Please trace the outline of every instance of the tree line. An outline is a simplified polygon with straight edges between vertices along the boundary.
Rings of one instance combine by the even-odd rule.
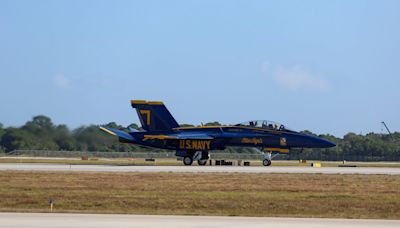
[[[29,121],[20,127],[4,127],[0,122],[0,152],[10,152],[14,150],[51,150],[74,151],[93,151],[112,152],[119,151],[123,152],[130,151],[163,151],[159,149],[149,149],[130,144],[123,143],[119,143],[116,137],[114,137],[99,130],[99,126],[95,125],[82,126],[72,130],[63,124],[55,125],[49,117],[42,115],[34,117]],[[328,160],[338,160],[355,157],[359,160],[363,160],[363,158],[375,158],[375,160],[381,160],[378,158],[386,158],[386,160],[400,160],[400,132],[396,132],[391,135],[386,134],[370,133],[364,135],[352,133],[348,133],[342,138],[327,134],[317,135],[309,131],[303,131],[306,133],[318,136],[327,139],[336,143],[338,147],[327,149],[306,149],[302,151],[298,150],[292,152],[290,156],[294,159],[302,157],[312,159],[325,158]],[[250,153],[256,152],[249,148],[229,148],[223,152]],[[127,128],[112,122],[101,126],[114,128],[122,130]],[[140,130],[140,126],[132,124],[127,127],[130,128]],[[221,125],[217,122],[205,123],[205,125]],[[184,124],[181,126],[194,126],[189,124]]]

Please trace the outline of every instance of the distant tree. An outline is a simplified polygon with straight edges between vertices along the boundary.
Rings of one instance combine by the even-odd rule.
[[[125,127],[123,127],[114,122],[109,122],[111,123],[108,123],[102,126],[107,127],[121,130]]]
[[[34,143],[34,145],[32,145],[30,149],[47,150],[58,150],[59,148],[57,144],[54,139],[54,138],[56,131],[54,126],[50,118],[46,116],[42,115],[40,115],[32,118],[32,120],[27,122],[26,123],[22,128],[22,130],[27,132],[29,136],[29,138],[33,139]]]
[[[140,127],[135,123],[133,123],[129,125],[128,124],[127,128],[130,129],[140,130]]]
[[[19,149],[31,149],[35,144],[34,140],[29,133],[25,131],[18,128],[7,128],[5,133],[1,139],[1,144],[3,148],[5,148],[6,152],[8,152]]]
[[[215,121],[213,122],[209,122],[203,125],[206,126],[221,126],[221,124],[219,122]]]
[[[114,151],[110,148],[113,141],[118,140],[110,135],[100,131],[98,126],[92,125],[86,127],[84,126],[78,128],[73,131],[73,135],[76,139],[77,143],[77,148],[78,150],[87,151]]]
[[[5,132],[4,127],[3,129],[3,125],[4,124],[0,123],[0,142],[2,137],[2,136]]]
[[[1,143],[2,141],[2,136],[4,135],[5,131],[4,127],[3,129],[3,125],[4,124],[0,123],[0,153],[1,153],[5,152],[5,148],[3,147]]]
[[[55,127],[55,132],[53,136],[53,138],[55,142],[58,146],[60,150],[68,151],[72,151],[77,149],[76,146],[76,139],[75,139],[66,125],[59,125]]]
[[[91,151],[149,151],[160,152],[165,150],[139,147],[133,144],[119,142],[117,137],[108,134],[99,130],[99,127],[94,125],[86,126],[82,126],[72,131],[65,125],[56,125],[52,123],[51,118],[43,115],[39,115],[32,118],[21,127],[11,127],[5,128],[0,122],[0,153],[3,149],[8,152],[13,150],[24,149],[51,150],[64,150],[68,151],[72,150]],[[305,130],[304,133],[324,138],[336,143],[338,147],[326,149],[304,149],[303,153],[299,154],[300,150],[293,150],[290,156],[294,159],[300,157],[304,157],[316,159],[322,158],[331,159],[338,159],[355,157],[361,160],[379,159],[385,156],[389,156],[389,158],[400,160],[400,132],[394,132],[391,137],[387,134],[382,134],[370,133],[366,135],[361,135],[353,133],[346,134],[342,139],[328,134],[318,135],[310,131]],[[225,150],[226,153],[258,153],[253,148],[231,147]],[[128,132],[128,128],[141,130],[137,124],[131,124],[126,128],[114,122],[111,122],[101,126],[110,127]],[[220,122],[212,122],[204,124],[206,126],[221,126]],[[187,124],[182,124],[181,127],[192,127],[195,125]]]
[[[317,136],[316,134],[311,132],[312,131],[306,130],[304,130],[299,132],[310,135]]]
[[[32,120],[27,122],[24,127],[25,129],[30,130],[30,129],[46,131],[50,131],[52,130],[54,126],[50,118],[46,116],[42,115],[38,115],[40,116],[34,116]]]
[[[190,124],[180,124],[180,127],[194,127],[194,125]]]

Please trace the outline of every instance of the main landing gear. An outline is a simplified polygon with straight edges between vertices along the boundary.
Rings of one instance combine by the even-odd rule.
[[[193,158],[191,156],[187,156],[183,158],[183,161],[184,165],[188,166],[192,165],[193,161]]]
[[[265,152],[264,155],[263,162],[263,166],[270,166],[272,162],[271,163],[272,157],[272,152]]]
[[[197,161],[198,165],[203,166],[205,166],[209,158],[209,154],[208,151],[186,152],[188,151],[177,151],[176,156],[183,157],[183,164],[187,166],[188,166],[192,165],[194,160]]]
[[[270,166],[272,162],[270,161],[272,160],[264,159],[263,162],[263,166]]]
[[[205,166],[208,160],[204,159],[205,160],[197,160],[198,164],[198,165],[203,166]]]

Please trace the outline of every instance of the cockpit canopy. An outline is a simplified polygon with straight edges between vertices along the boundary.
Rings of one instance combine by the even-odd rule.
[[[263,120],[252,120],[254,121],[249,121],[237,124],[234,126],[241,126],[254,127],[267,129],[284,131],[285,130],[291,130],[287,128],[284,125],[273,121]]]

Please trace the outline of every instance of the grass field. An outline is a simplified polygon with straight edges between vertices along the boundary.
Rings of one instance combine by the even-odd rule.
[[[143,158],[119,158],[115,159],[107,158],[89,158],[89,160],[82,160],[79,158],[44,158],[36,157],[38,158],[22,157],[0,157],[0,163],[48,163],[52,164],[91,165],[89,164],[98,165],[157,165],[164,166],[169,165],[178,166],[183,165],[181,160],[180,162],[175,158],[157,158],[155,162],[151,162],[147,161]],[[289,161],[285,160],[273,160],[272,166],[310,166],[314,162],[320,162],[323,167],[336,167],[343,164],[342,162],[326,161],[307,161],[307,163],[301,163],[297,160],[293,160]],[[385,167],[400,168],[400,162],[346,162],[345,165],[355,165],[358,167]],[[262,160],[245,160],[250,162],[252,166],[262,166]],[[195,161],[192,165],[198,165]],[[237,160],[230,160],[231,161],[236,162]]]
[[[400,219],[400,176],[380,175],[333,175],[311,174],[189,174],[167,173],[99,173],[35,172],[5,171],[0,173],[0,211],[35,212],[48,212],[48,201],[51,196],[55,201],[55,212],[104,213],[164,214],[183,215],[217,215],[240,216],[279,216],[302,217],[367,218]]]

